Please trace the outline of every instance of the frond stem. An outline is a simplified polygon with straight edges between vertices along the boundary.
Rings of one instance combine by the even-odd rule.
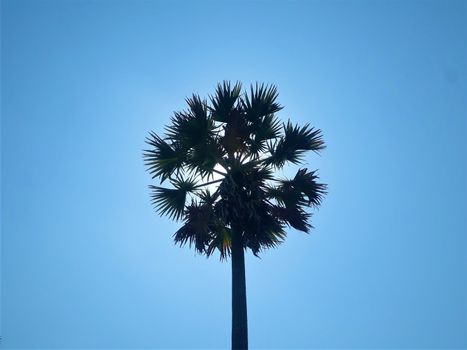
[[[215,180],[208,182],[206,182],[206,183],[194,186],[194,190],[195,189],[209,185],[223,181],[223,179],[217,179],[219,180]]]
[[[223,176],[225,176],[228,174],[223,172],[222,172],[215,169],[212,169],[212,171]]]

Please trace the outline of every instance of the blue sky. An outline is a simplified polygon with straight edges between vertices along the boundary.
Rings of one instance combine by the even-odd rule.
[[[230,346],[230,265],[172,245],[172,235],[179,225],[156,215],[150,205],[147,185],[152,183],[144,168],[141,153],[148,130],[161,132],[174,110],[184,108],[184,98],[194,92],[204,95],[212,93],[216,83],[225,79],[277,84],[283,109],[278,116],[301,124],[308,122],[322,130],[328,147],[320,156],[310,155],[308,167],[319,170],[322,180],[329,184],[329,193],[313,220],[314,230],[308,235],[291,230],[285,243],[278,249],[265,252],[260,259],[247,255],[247,281],[250,345],[254,348],[467,348],[467,3],[463,1],[136,1],[22,1],[1,1],[1,268],[1,333],[4,348],[225,348]]]

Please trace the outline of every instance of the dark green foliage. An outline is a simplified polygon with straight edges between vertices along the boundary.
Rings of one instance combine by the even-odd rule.
[[[143,155],[145,159],[145,163],[153,178],[161,177],[161,184],[166,178],[175,173],[180,169],[185,159],[185,153],[179,148],[177,143],[170,144],[152,132],[150,134],[146,141],[153,148],[149,150],[145,150]]]
[[[252,136],[250,142],[249,147],[250,145],[249,151],[253,156],[254,158],[258,158],[262,152],[266,151],[267,147],[267,141],[269,140],[279,138],[281,126],[280,123],[274,115],[270,114],[260,118],[251,124],[250,131]]]
[[[215,166],[220,158],[225,154],[220,146],[213,140],[206,141],[208,142],[200,144],[195,147],[186,151],[186,168],[192,172],[197,173],[202,177],[210,177],[212,174]]]
[[[300,128],[298,125],[294,126],[290,121],[285,125],[284,123],[284,135],[273,143],[270,143],[268,149],[271,156],[266,162],[279,168],[283,167],[286,161],[296,164],[303,162],[303,156],[306,151],[313,151],[317,152],[325,148],[324,143],[322,139],[321,130],[313,128],[308,124]]]
[[[205,204],[200,205],[192,204],[185,209],[185,223],[174,235],[175,242],[180,243],[180,245],[186,244],[188,242],[190,246],[194,245],[195,249],[200,253],[204,253],[206,248],[211,243],[212,237],[210,227],[214,218],[211,207]]]
[[[317,182],[318,178],[315,171],[308,172],[306,168],[299,170],[292,181],[286,182],[290,187],[297,191],[301,192],[306,197],[308,201],[307,205],[310,206],[310,205],[319,206],[323,198],[326,193],[326,186]]]
[[[214,121],[205,115],[182,112],[176,112],[172,118],[172,125],[166,128],[167,132],[167,139],[180,145],[180,148],[186,151],[193,147],[197,147],[207,142],[211,141],[214,134]]]
[[[182,180],[184,179],[176,178],[178,179],[171,181],[175,188],[173,189],[169,189],[150,185],[152,192],[151,196],[152,202],[156,207],[161,215],[167,215],[173,219],[179,220],[184,213],[186,199],[188,192],[194,191],[196,185],[192,179]]]
[[[164,136],[159,136],[151,132],[146,141],[151,148],[144,152],[145,163],[151,176],[160,178],[161,182],[168,179],[173,188],[152,186],[152,200],[159,213],[184,222],[183,226],[175,233],[174,238],[179,245],[188,244],[207,256],[218,250],[222,259],[231,255],[233,226],[238,233],[244,249],[249,248],[256,255],[263,249],[277,246],[285,239],[287,226],[306,232],[311,228],[310,221],[311,214],[306,212],[307,208],[319,206],[326,192],[326,185],[319,183],[316,171],[309,171],[305,168],[299,170],[292,179],[275,178],[274,170],[282,168],[287,162],[300,164],[308,151],[320,152],[325,146],[320,131],[307,124],[302,127],[288,122],[282,125],[274,114],[283,108],[277,101],[278,93],[275,86],[262,84],[251,86],[249,93],[241,93],[241,83],[225,82],[218,84],[214,95],[203,101],[197,94],[187,99],[188,109],[174,114]],[[219,185],[211,192],[202,186],[213,182]]]
[[[216,92],[214,96],[210,97],[212,105],[210,109],[212,112],[212,116],[215,121],[225,123],[229,120],[230,114],[236,103],[240,95],[241,89],[241,83],[238,82],[232,87],[230,82],[224,80],[223,84],[217,84]]]
[[[254,90],[252,85],[250,88],[250,95],[245,94],[244,98],[242,101],[242,106],[246,114],[246,118],[251,122],[254,122],[260,118],[269,115],[273,114],[284,108],[276,102],[278,95],[277,88],[272,85],[268,86],[263,84],[256,83]]]

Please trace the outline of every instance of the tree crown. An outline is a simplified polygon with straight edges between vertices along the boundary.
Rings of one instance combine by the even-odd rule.
[[[168,180],[172,187],[150,186],[152,202],[158,212],[175,220],[183,220],[183,225],[174,235],[175,243],[192,245],[198,252],[209,256],[217,249],[220,253],[220,258],[227,258],[230,254],[232,229],[241,235],[244,248],[249,248],[256,256],[263,249],[276,246],[285,239],[287,225],[307,233],[311,227],[310,220],[311,214],[305,209],[319,206],[326,192],[326,185],[319,183],[317,173],[304,168],[298,170],[292,180],[275,177],[274,171],[283,168],[287,162],[294,164],[302,164],[307,151],[320,152],[325,147],[321,131],[306,124],[301,127],[288,121],[282,124],[275,115],[283,108],[277,101],[278,93],[275,86],[262,84],[251,85],[249,91],[243,92],[241,84],[225,81],[217,86],[214,95],[204,100],[195,94],[186,100],[188,106],[186,110],[175,112],[162,137],[150,132],[145,142],[151,147],[143,153],[146,166],[153,179],[158,178],[161,184]]]

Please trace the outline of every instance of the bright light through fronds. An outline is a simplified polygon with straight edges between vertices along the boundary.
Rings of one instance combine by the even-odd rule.
[[[286,164],[297,165],[303,164],[305,154],[310,151],[318,153],[325,148],[321,131],[307,124],[301,126],[294,124],[289,120],[285,123],[280,121],[276,115],[283,108],[278,102],[278,91],[274,85],[256,84],[242,94],[242,84],[226,82],[217,85],[214,95],[205,100],[195,94],[186,99],[188,108],[174,113],[164,135],[149,134],[147,142],[150,147],[144,154],[146,166],[153,178],[160,178],[161,185],[166,179],[174,188],[151,187],[153,204],[158,212],[185,223],[174,239],[179,243],[193,245],[198,252],[209,256],[217,247],[222,259],[230,255],[231,230],[235,227],[241,236],[242,246],[250,249],[256,256],[262,250],[276,246],[284,240],[287,226],[306,232],[312,227],[310,223],[311,214],[305,210],[319,206],[326,191],[326,185],[319,183],[316,171],[300,168],[293,178],[285,179],[276,175],[282,172]]]

